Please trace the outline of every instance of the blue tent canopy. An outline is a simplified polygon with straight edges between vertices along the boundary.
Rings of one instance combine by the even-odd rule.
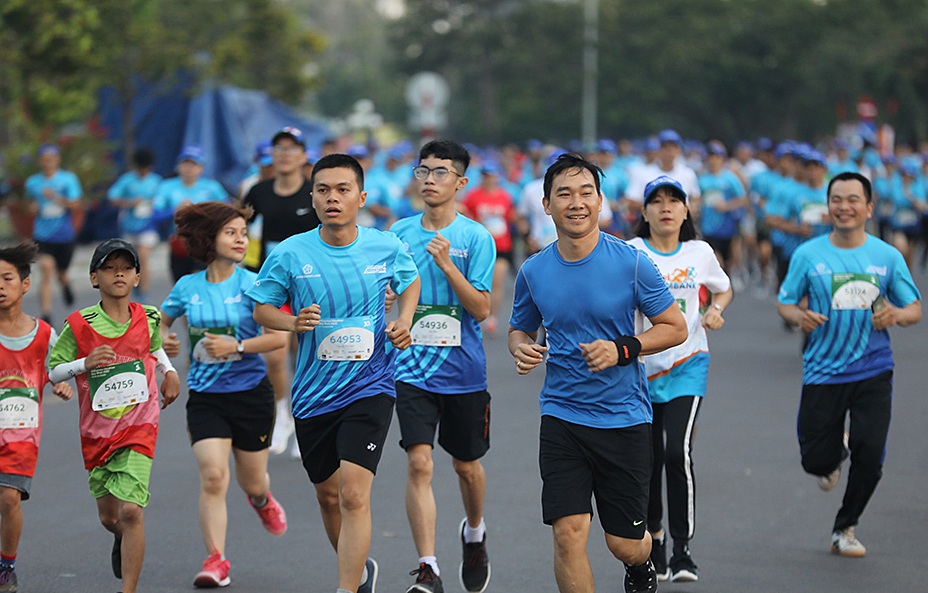
[[[204,176],[216,179],[229,189],[235,189],[252,163],[255,145],[262,140],[267,140],[283,126],[296,126],[303,132],[309,148],[318,148],[328,135],[328,130],[322,122],[308,120],[281,103],[270,98],[264,91],[243,89],[229,86],[211,86],[194,96],[190,96],[184,83],[166,92],[144,85],[132,100],[132,107],[136,146],[149,148],[154,152],[156,160],[155,171],[164,176],[173,174],[177,156],[184,145],[197,144],[205,151]],[[101,91],[100,102],[101,119],[110,139],[120,144],[123,137],[121,104],[115,89],[108,88]],[[122,150],[117,150],[115,157],[117,164],[124,168]]]

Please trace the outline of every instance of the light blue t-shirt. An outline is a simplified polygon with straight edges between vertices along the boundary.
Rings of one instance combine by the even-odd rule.
[[[429,242],[436,236],[436,232],[422,228],[422,215],[397,221],[391,229],[403,242],[408,254],[413,258],[420,274],[421,290],[419,303],[423,305],[456,305],[461,313],[460,346],[437,346],[415,345],[397,353],[396,379],[434,393],[455,394],[476,392],[487,388],[486,361],[479,324],[464,308],[445,276],[426,249]],[[455,265],[477,290],[490,292],[496,256],[495,242],[484,226],[458,213],[453,223],[439,231],[450,243],[450,256]]]
[[[925,185],[921,179],[916,178],[907,183],[903,180],[902,176],[898,176],[891,188],[893,208],[891,219],[893,229],[904,231],[914,231],[920,227],[921,212],[915,204],[920,204],[923,209],[928,199]]]
[[[827,185],[823,184],[819,187],[815,188],[803,184],[795,195],[795,199],[791,207],[790,217],[804,224],[810,225],[812,229],[812,237],[829,233],[832,227],[828,213]]]
[[[718,174],[706,173],[699,176],[699,182],[702,203],[701,214],[701,226],[703,234],[707,237],[722,239],[730,239],[737,233],[739,220],[744,216],[744,209],[739,209],[722,212],[717,211],[714,206],[735,200],[744,197],[745,193],[744,187],[739,178],[729,169],[721,169]]]
[[[186,314],[190,344],[191,362],[187,380],[189,389],[197,392],[220,393],[244,391],[254,388],[266,375],[265,363],[260,355],[251,353],[242,354],[240,360],[221,362],[200,362],[205,358],[193,342],[200,339],[204,329],[211,329],[213,333],[229,335],[240,341],[261,335],[261,327],[253,320],[254,301],[245,295],[245,291],[252,286],[257,275],[242,268],[237,268],[228,279],[217,283],[208,282],[206,271],[181,276],[161,306],[162,313],[176,319]]]
[[[82,195],[82,190],[79,180],[74,173],[63,170],[59,170],[48,178],[41,172],[28,177],[25,183],[25,193],[28,198],[38,203],[38,213],[35,220],[33,238],[37,241],[49,243],[72,243],[75,239],[71,212],[48,199],[44,194],[45,189],[50,189],[70,201],[78,201]]]
[[[621,428],[652,422],[652,412],[644,364],[640,360],[625,367],[614,366],[597,373],[589,371],[578,343],[635,335],[635,310],[639,310],[649,318],[660,314],[676,304],[657,267],[644,252],[610,235],[600,233],[599,242],[589,256],[575,262],[565,261],[557,251],[557,242],[550,244],[525,262],[517,275],[510,327],[525,332],[536,332],[541,325],[545,327],[548,346],[545,381],[540,396],[541,413],[573,423],[596,428]]]
[[[245,294],[257,302],[280,306],[289,301],[295,314],[315,303],[321,307],[321,324],[311,331],[298,335],[297,365],[292,390],[293,417],[303,419],[342,409],[357,400],[381,394],[395,396],[394,369],[394,351],[386,352],[385,291],[388,283],[396,293],[401,293],[419,276],[414,261],[407,253],[402,243],[394,234],[358,226],[358,238],[349,245],[338,247],[327,244],[321,239],[319,229],[295,235],[283,241],[272,251],[263,265],[253,286]],[[328,348],[354,344],[355,339],[367,338],[365,332],[373,332],[373,346],[366,360],[345,360],[323,359]]]
[[[802,185],[792,178],[782,178],[778,181],[773,183],[770,188],[770,192],[766,206],[766,216],[777,216],[786,220],[795,222],[794,217],[796,195],[802,191]],[[771,241],[773,245],[782,249],[784,256],[790,257],[798,245],[802,243],[804,238],[794,234],[786,233],[782,230],[771,229]]]
[[[120,176],[107,192],[107,199],[111,201],[141,199],[140,203],[132,208],[122,209],[119,220],[122,234],[137,234],[151,229],[153,225],[152,220],[154,211],[153,202],[158,187],[162,180],[161,176],[153,172],[147,173],[144,177],[140,177],[137,171],[129,171]]]
[[[191,186],[185,185],[180,177],[176,177],[163,180],[158,186],[153,204],[156,220],[170,220],[179,206],[186,201],[193,203],[198,203],[206,201],[227,201],[228,194],[221,184],[212,179],[200,178]]]
[[[797,248],[791,259],[788,272],[779,292],[779,303],[795,305],[808,294],[808,309],[826,315],[828,320],[812,332],[803,355],[803,384],[832,384],[853,382],[871,378],[894,367],[888,330],[877,331],[873,328],[871,305],[879,294],[898,307],[903,307],[921,298],[902,256],[896,249],[879,239],[870,235],[862,246],[851,249],[840,249],[832,244],[827,234],[809,240]]]

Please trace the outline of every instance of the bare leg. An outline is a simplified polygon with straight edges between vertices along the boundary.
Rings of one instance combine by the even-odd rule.
[[[193,449],[199,470],[200,488],[198,507],[199,521],[207,553],[211,554],[217,551],[223,555],[226,539],[228,518],[226,497],[230,480],[229,457],[231,446],[231,439],[209,438],[194,442]]]
[[[122,575],[122,593],[135,593],[143,564],[145,547],[144,522],[143,508],[135,504],[119,500],[108,494],[97,500],[98,513],[102,525],[109,531],[121,537]]]
[[[486,475],[480,460],[466,462],[453,459],[453,465],[459,479],[459,486],[468,524],[472,528],[477,528],[483,518],[483,507],[486,485]]]
[[[21,491],[0,485],[0,549],[6,556],[16,556],[22,531],[23,521],[21,507]]]
[[[594,581],[586,550],[590,527],[591,516],[587,514],[565,516],[554,521],[553,525],[554,547],[554,566],[556,579],[560,593],[594,593]]]
[[[437,515],[436,504],[431,484],[434,467],[432,456],[432,447],[428,444],[412,445],[407,451],[408,461],[408,471],[406,493],[406,511],[413,537],[419,557],[435,555],[435,535]]]

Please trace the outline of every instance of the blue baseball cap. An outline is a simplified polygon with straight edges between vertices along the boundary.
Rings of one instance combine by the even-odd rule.
[[[719,141],[710,141],[707,146],[707,151],[709,155],[715,155],[725,157],[727,156],[727,150],[725,146]]]
[[[678,145],[682,145],[682,137],[675,130],[671,129],[665,129],[658,133],[658,139],[660,144],[671,143],[675,143]]]
[[[256,144],[255,151],[254,161],[263,167],[269,166],[273,163],[272,150],[273,146],[269,140],[264,140]]]
[[[366,145],[360,144],[352,144],[347,150],[347,154],[357,159],[366,159],[370,154],[370,152]]]
[[[807,164],[817,163],[822,166],[826,166],[826,159],[823,153],[817,150],[812,149],[805,152],[803,158]]]
[[[762,151],[771,151],[774,147],[773,141],[767,137],[762,137],[757,140],[756,145],[757,150]]]
[[[495,161],[491,160],[487,160],[482,163],[480,167],[480,174],[489,174],[498,175],[502,172],[499,166]]]
[[[654,137],[648,137],[644,143],[643,148],[644,152],[655,152],[659,150],[661,143],[659,139]]]
[[[48,154],[60,155],[60,149],[58,145],[52,143],[48,143],[40,146],[37,151],[37,156],[42,156]]]
[[[527,141],[526,147],[528,151],[536,151],[540,150],[544,147],[544,143],[537,139],[531,139]]]
[[[602,138],[597,141],[595,146],[597,152],[609,153],[613,154],[617,152],[617,147],[616,143],[612,140],[607,138]]]
[[[184,161],[191,161],[200,165],[204,164],[205,160],[205,154],[202,148],[197,145],[188,145],[183,148],[177,159],[178,164]]]
[[[646,204],[652,196],[653,197],[657,190],[662,187],[669,187],[674,194],[685,202],[687,195],[679,181],[668,176],[663,175],[654,179],[646,185],[644,192],[644,204]]]
[[[305,139],[303,133],[297,128],[293,126],[286,126],[274,134],[271,141],[271,145],[276,145],[281,138],[288,138],[305,149]]]
[[[919,170],[917,165],[911,162],[906,162],[900,166],[900,172],[904,175],[912,177],[918,177],[919,173]]]
[[[547,167],[549,167],[555,163],[559,157],[569,152],[563,148],[559,147],[554,147],[551,151],[547,158],[546,163]]]

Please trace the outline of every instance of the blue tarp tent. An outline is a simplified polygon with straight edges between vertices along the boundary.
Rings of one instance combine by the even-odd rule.
[[[322,123],[305,119],[286,106],[272,99],[263,91],[249,90],[228,86],[211,86],[194,96],[189,95],[184,84],[168,92],[159,91],[149,86],[141,88],[133,100],[132,107],[136,146],[150,148],[156,155],[156,172],[164,176],[173,174],[176,157],[184,145],[197,144],[203,148],[207,156],[203,175],[218,180],[230,190],[234,190],[252,162],[255,144],[269,138],[279,129],[289,125],[298,127],[305,135],[308,148],[318,148],[329,133]],[[118,94],[109,87],[100,93],[100,111],[102,123],[107,128],[109,138],[119,144],[123,138],[122,121],[123,116]],[[116,150],[116,161],[124,169],[121,150]]]

